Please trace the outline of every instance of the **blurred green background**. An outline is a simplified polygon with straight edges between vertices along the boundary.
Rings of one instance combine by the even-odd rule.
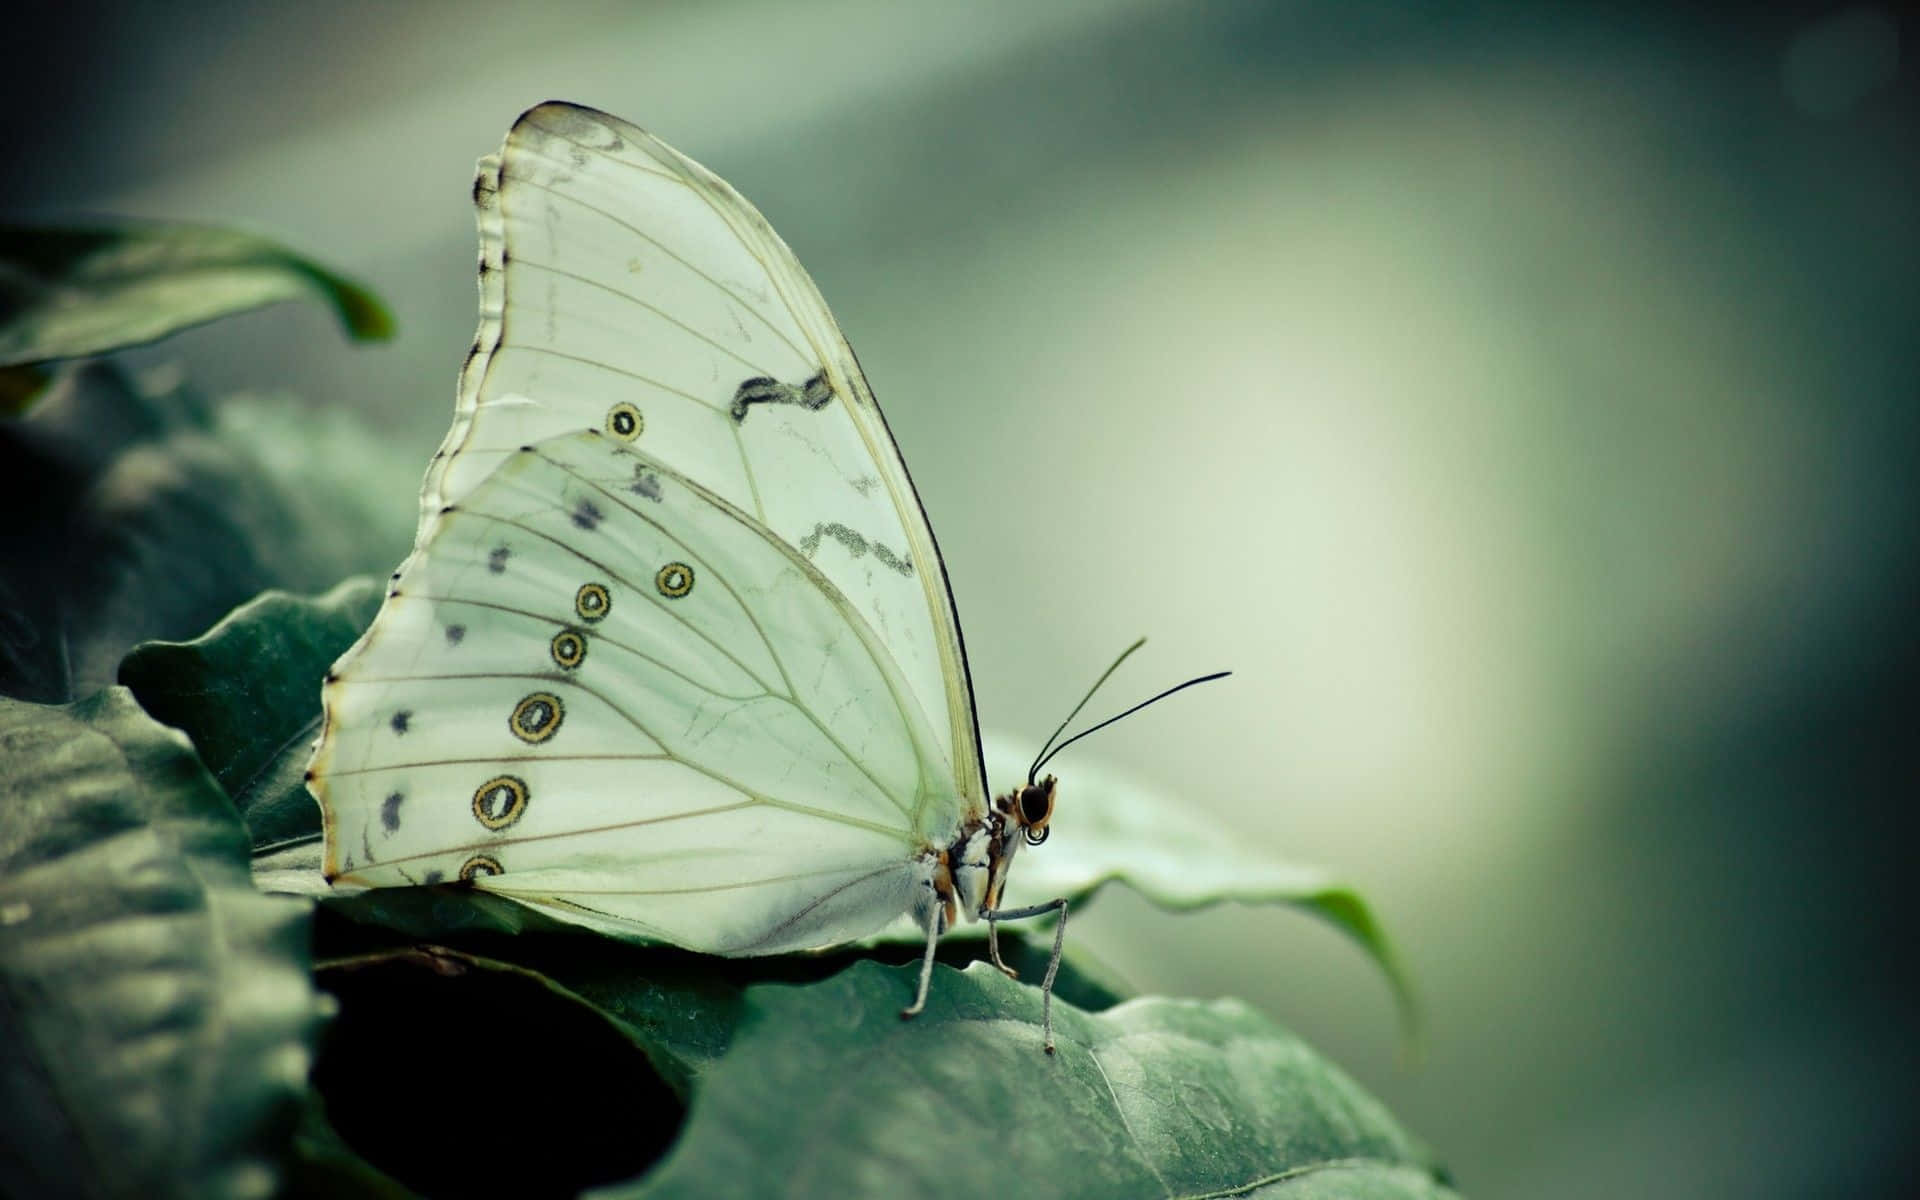
[[[1221,666],[1237,673],[1064,756],[1060,837],[1073,836],[1073,758],[1100,756],[1167,794],[1169,823],[1202,809],[1280,854],[1336,867],[1376,901],[1424,989],[1431,1027],[1425,1063],[1399,1062],[1388,990],[1357,951],[1296,914],[1226,910],[1173,918],[1111,893],[1071,933],[1145,991],[1244,996],[1342,1062],[1439,1148],[1475,1198],[1906,1195],[1916,1171],[1909,875],[1914,834],[1916,337],[1920,164],[1914,153],[1914,26],[1890,8],[1828,5],[1188,4],[1125,0],[952,4],[768,1],[639,5],[71,4],[12,27],[0,207],[9,219],[120,215],[229,223],[274,235],[376,288],[403,322],[392,346],[349,348],[322,311],[293,306],[210,327],[141,353],[214,391],[289,392],[315,408],[351,409],[427,457],[444,430],[474,317],[471,167],[528,104],[564,97],[651,127],[754,198],[811,269],[861,354],[940,534],[965,622],[983,723],[1037,739],[1131,637],[1152,636],[1110,702]]]

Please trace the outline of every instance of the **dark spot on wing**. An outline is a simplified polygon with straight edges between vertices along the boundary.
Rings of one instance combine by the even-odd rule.
[[[593,531],[603,519],[603,514],[591,500],[583,497],[578,501],[572,514],[572,523],[581,530]]]
[[[500,546],[490,551],[488,558],[488,570],[493,573],[498,574],[504,573],[511,552],[507,546]]]
[[[450,624],[445,627],[445,637],[449,646],[456,646],[461,643],[466,633],[466,627],[462,624]]]
[[[412,711],[403,709],[394,712],[390,720],[390,725],[394,733],[398,735],[405,735],[409,730]]]
[[[633,480],[628,489],[632,493],[657,502],[663,497],[660,481],[657,475],[649,471],[642,465],[636,464]]]
[[[730,411],[732,418],[737,422],[743,421],[748,407],[753,404],[779,402],[787,386],[770,377],[760,376],[747,378],[738,385]]]
[[[913,572],[911,562],[894,555],[887,547],[877,541],[871,544],[874,555],[884,566],[904,576],[911,576]]]
[[[731,417],[737,423],[743,423],[749,409],[754,404],[782,404],[795,405],[814,412],[822,408],[833,399],[833,389],[823,370],[798,386],[762,376],[749,378],[738,385],[730,410]]]
[[[798,547],[809,559],[815,556],[823,538],[830,538],[844,547],[852,558],[857,559],[871,552],[882,565],[904,576],[912,576],[913,570],[911,562],[897,555],[878,541],[871,541],[856,531],[839,522],[818,523],[798,541]]]
[[[386,797],[381,806],[381,820],[383,828],[389,833],[397,832],[401,826],[400,811],[405,798],[403,793],[396,791]]]

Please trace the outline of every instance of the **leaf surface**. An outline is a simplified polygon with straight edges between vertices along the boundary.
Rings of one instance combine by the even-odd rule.
[[[384,339],[393,335],[393,317],[372,293],[265,238],[231,230],[197,226],[129,223],[110,227],[64,229],[0,227],[0,368],[97,355],[157,340],[189,327],[273,303],[299,298],[314,299],[334,309],[348,333],[358,339]]]
[[[54,704],[112,683],[121,658],[140,641],[193,639],[262,590],[318,591],[355,572],[387,573],[406,551],[411,539],[412,456],[380,442],[355,423],[266,400],[213,406],[187,389],[131,377],[108,363],[63,371],[47,398],[23,419],[0,421],[0,501],[14,517],[0,528],[0,693]]]
[[[1041,850],[1021,853],[1008,886],[1008,906],[1032,904],[1060,895],[1082,902],[1108,883],[1122,882],[1164,909],[1185,911],[1220,903],[1287,904],[1328,922],[1359,944],[1382,969],[1395,996],[1408,1037],[1417,1042],[1421,1017],[1412,984],[1381,924],[1360,892],[1322,868],[1288,861],[1219,825],[1193,797],[1171,798],[1093,760],[1073,762],[1071,776],[1063,778],[1052,836]],[[1024,780],[1033,747],[990,732],[983,739],[991,779]],[[912,931],[895,927],[892,936],[909,937]]]
[[[979,963],[964,972],[939,971],[926,1012],[909,1022],[898,1016],[913,990],[913,968],[860,962],[828,981],[802,988],[766,985],[748,989],[745,1019],[726,1057],[708,1074],[674,1150],[654,1173],[596,1195],[629,1197],[786,1195],[1219,1196],[1265,1187],[1273,1194],[1433,1198],[1453,1196],[1423,1147],[1348,1076],[1241,1003],[1140,999],[1097,1014],[1056,1003],[1057,1056],[1041,1054],[1038,994]]]
[[[264,1197],[273,1194],[298,1114],[321,1011],[308,974],[309,904],[253,891],[244,828],[183,737],[146,717],[125,690],[113,689],[61,708],[0,698],[0,1046],[0,1111],[7,1112],[0,1192],[9,1195]]]
[[[188,732],[202,759],[243,814],[257,854],[311,841],[318,834],[317,809],[302,780],[304,760],[318,731],[317,680],[356,638],[378,609],[381,591],[370,578],[345,581],[324,596],[308,599],[270,590],[239,608],[201,637],[185,643],[147,642],[131,651],[119,667],[119,678],[154,718]]]

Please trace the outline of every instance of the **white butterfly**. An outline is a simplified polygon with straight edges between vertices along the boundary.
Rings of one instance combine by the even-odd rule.
[[[723,181],[638,128],[590,109],[552,102],[527,111],[478,170],[481,324],[461,381],[455,421],[424,482],[418,539],[370,630],[336,664],[324,688],[325,724],[307,776],[324,814],[326,876],[339,885],[386,886],[459,879],[584,925],[724,955],[772,954],[856,939],[906,912],[927,934],[913,1015],[925,1004],[937,938],[960,919],[986,919],[995,964],[997,920],[1059,912],[1044,1025],[1051,1053],[1050,995],[1067,905],[998,906],[1016,851],[1046,839],[1057,789],[1052,776],[989,799],[960,628],[938,550],[901,457],[853,355],[812,281],[758,212]]]

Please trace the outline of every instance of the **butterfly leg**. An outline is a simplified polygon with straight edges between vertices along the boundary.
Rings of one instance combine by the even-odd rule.
[[[938,940],[943,924],[942,913],[937,907],[929,911],[927,923],[927,941],[918,982],[917,995],[913,1004],[900,1012],[903,1019],[911,1018],[922,1011],[926,1003]]]
[[[1051,1019],[1051,995],[1063,953],[1064,934],[1068,913],[1068,901],[1063,897],[1044,903],[1016,909],[999,909],[983,914],[991,930],[995,920],[1019,919],[1057,912],[1058,920],[1050,960],[1042,982],[1044,1051],[1050,1055],[1055,1053]]]
[[[1015,969],[1005,964],[1000,955],[997,938],[997,914],[991,912],[986,915],[991,962],[1010,978],[1018,980],[1019,974]]]

